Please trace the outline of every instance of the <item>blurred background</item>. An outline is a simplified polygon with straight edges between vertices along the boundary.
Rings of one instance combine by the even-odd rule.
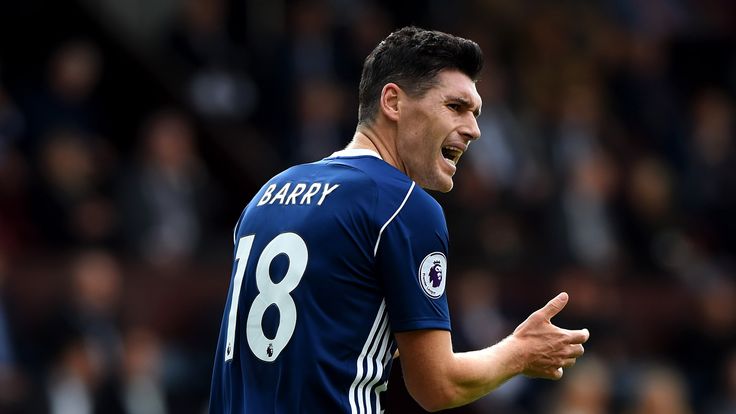
[[[389,32],[409,23],[473,38],[483,47],[487,63],[478,87],[483,98],[482,137],[463,158],[452,194],[436,196],[445,208],[451,237],[449,296],[457,351],[489,346],[511,332],[518,323],[562,289],[570,293],[572,301],[554,322],[565,327],[591,329],[586,355],[557,383],[519,377],[458,413],[647,414],[736,414],[736,71],[736,2],[721,0],[502,1],[388,0],[28,0],[0,2],[0,413],[205,413],[213,356],[228,284],[232,255],[232,229],[243,207],[266,179],[290,164],[319,159],[344,146],[352,136],[357,118],[357,87],[363,58]],[[385,398],[388,413],[420,412],[405,391],[397,365]]]

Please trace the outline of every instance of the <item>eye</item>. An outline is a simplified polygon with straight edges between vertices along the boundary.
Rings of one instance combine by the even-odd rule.
[[[446,105],[449,109],[456,112],[460,110],[461,109],[461,105],[457,103],[450,103]]]

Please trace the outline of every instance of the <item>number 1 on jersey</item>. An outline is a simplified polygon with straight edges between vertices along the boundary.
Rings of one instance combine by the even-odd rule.
[[[275,360],[291,339],[296,325],[297,313],[296,305],[290,294],[298,285],[305,272],[308,259],[308,253],[306,245],[302,238],[294,233],[281,233],[266,245],[257,262],[255,276],[259,294],[255,297],[248,313],[246,325],[246,339],[253,354],[260,359],[267,362]],[[232,296],[228,319],[225,356],[225,361],[232,360],[235,350],[235,336],[239,298],[248,258],[250,254],[255,235],[248,235],[239,240],[236,255],[237,264],[233,284]],[[266,337],[261,323],[267,308],[272,305],[276,306],[279,313],[279,324],[273,339]],[[289,261],[285,276],[279,283],[274,283],[269,270],[272,261],[281,254],[286,255]]]
[[[232,295],[228,319],[227,338],[226,342],[225,361],[232,360],[234,352],[234,340],[239,300],[240,293],[242,285],[243,278],[255,235],[250,235],[239,239],[238,246],[236,253],[237,266],[235,275],[233,281]]]

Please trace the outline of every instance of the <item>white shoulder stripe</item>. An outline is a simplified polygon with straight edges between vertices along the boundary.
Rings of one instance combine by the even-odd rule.
[[[377,253],[377,251],[381,238],[381,236],[384,230],[399,213],[406,203],[413,190],[415,186],[415,182],[412,181],[412,183],[405,197],[399,207],[383,226],[380,229],[376,244],[374,248],[374,258]]]

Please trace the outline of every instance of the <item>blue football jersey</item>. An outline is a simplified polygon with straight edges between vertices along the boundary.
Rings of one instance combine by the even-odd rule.
[[[344,150],[320,161],[293,167],[269,180],[245,208],[235,228],[233,271],[215,357],[209,410],[213,413],[381,413],[380,394],[386,390],[395,346],[394,332],[423,329],[451,329],[445,292],[447,264],[448,236],[443,210],[435,200],[401,172],[369,150]]]

